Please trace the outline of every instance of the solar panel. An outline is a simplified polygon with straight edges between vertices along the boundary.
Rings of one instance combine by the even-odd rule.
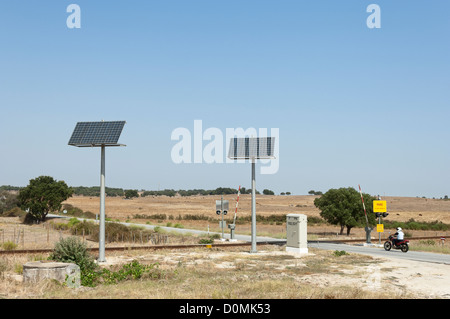
[[[236,138],[231,138],[228,156],[231,159],[263,159],[274,158],[275,137],[260,137],[254,138],[248,137],[242,138],[238,138],[234,137]]]
[[[100,122],[78,122],[73,132],[68,144],[71,145],[80,147],[87,146],[99,146],[103,145],[108,146],[121,146],[117,143],[126,121],[102,121]]]

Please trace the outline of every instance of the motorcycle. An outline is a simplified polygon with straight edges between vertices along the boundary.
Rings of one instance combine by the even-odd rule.
[[[393,241],[394,237],[395,236],[391,235],[387,238],[389,239],[384,243],[384,249],[387,251],[391,250],[391,248],[397,249],[401,249],[402,252],[406,253],[409,249],[409,240],[406,240],[398,241],[395,245]]]

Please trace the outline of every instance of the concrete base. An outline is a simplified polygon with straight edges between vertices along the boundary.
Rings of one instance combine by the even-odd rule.
[[[286,247],[286,252],[289,252],[301,254],[307,254],[308,252],[308,248],[304,248],[290,247]]]
[[[34,262],[29,262],[23,265],[23,283],[37,283],[42,280],[47,279],[53,279],[61,282],[65,282],[67,286],[73,288],[77,288],[81,286],[80,282],[80,278],[81,274],[79,266],[73,263],[52,262],[42,261],[38,261]]]

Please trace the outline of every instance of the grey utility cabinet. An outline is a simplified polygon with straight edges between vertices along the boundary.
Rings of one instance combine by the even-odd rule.
[[[307,242],[307,216],[303,214],[288,214],[287,217],[286,227],[287,239],[286,251],[290,252],[299,253],[308,253]]]

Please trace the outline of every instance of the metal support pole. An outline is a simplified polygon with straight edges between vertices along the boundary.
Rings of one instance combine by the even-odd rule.
[[[381,245],[381,232],[379,232],[379,245]],[[380,213],[379,220],[379,224],[381,224],[381,215]]]
[[[251,253],[255,253],[257,252],[256,243],[256,192],[255,171],[255,159],[252,159],[252,181],[251,183],[252,187],[252,191],[251,216],[252,223],[251,228],[251,241],[252,239],[251,248]]]
[[[224,240],[224,211],[223,198],[223,194],[221,197],[221,207],[222,223],[222,240]]]
[[[105,147],[103,144],[101,147],[101,166],[100,189],[100,210],[99,233],[99,255],[98,262],[105,262],[105,205]]]

